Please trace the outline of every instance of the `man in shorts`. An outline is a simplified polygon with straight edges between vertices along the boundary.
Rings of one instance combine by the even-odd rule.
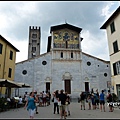
[[[60,109],[61,120],[63,117],[63,113],[64,115],[64,119],[66,119],[66,111],[65,113],[66,108],[64,107],[66,107],[65,102],[66,104],[67,96],[63,93],[64,91],[65,90],[61,90],[59,95],[58,96],[58,101],[61,102]]]
[[[104,111],[105,113],[105,100],[104,95],[105,97],[104,90],[102,90],[100,94],[100,109],[102,113],[102,106]]]
[[[85,111],[85,95],[83,91],[80,95],[81,103],[81,111],[83,106]]]

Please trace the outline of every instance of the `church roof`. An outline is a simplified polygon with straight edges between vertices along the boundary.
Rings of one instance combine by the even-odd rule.
[[[42,54],[41,54],[33,58],[30,58],[26,60],[24,60],[20,62],[16,63],[17,64],[26,62],[32,60],[39,58],[46,55],[50,53],[51,52],[47,52]]]
[[[110,63],[110,61],[106,61],[102,59],[96,57],[86,53],[82,52],[82,54],[87,55],[85,56],[91,57],[95,59],[99,60],[106,63]]]
[[[120,5],[117,9],[109,18],[102,26],[100,29],[106,29],[107,26],[110,22],[112,20],[120,13]]]
[[[67,28],[75,31],[79,33],[81,32],[82,28],[77,27],[69,24],[67,23],[65,24],[58,25],[54,26],[51,26],[50,33],[53,31],[62,29]]]
[[[33,58],[28,59],[17,63],[16,64],[24,63],[25,62],[36,59],[51,53],[51,50],[50,52],[44,53]],[[110,63],[110,61],[106,61],[102,59],[96,57],[86,53],[83,52],[81,53],[87,56],[101,61],[105,63]]]

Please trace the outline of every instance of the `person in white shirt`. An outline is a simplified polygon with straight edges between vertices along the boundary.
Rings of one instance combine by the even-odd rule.
[[[22,101],[22,97],[20,95],[19,100],[18,104],[19,103],[20,104],[24,103]]]
[[[43,90],[43,106],[46,106],[46,94]]]
[[[8,105],[10,108],[11,104],[11,101],[10,97],[7,98]]]
[[[8,96],[7,101],[10,102],[11,102],[10,98]]]

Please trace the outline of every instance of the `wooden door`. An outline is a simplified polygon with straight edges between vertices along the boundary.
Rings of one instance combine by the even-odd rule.
[[[89,90],[89,82],[85,82],[85,91],[88,92]]]
[[[66,93],[71,94],[71,81],[69,80],[65,80],[65,92],[68,92]]]

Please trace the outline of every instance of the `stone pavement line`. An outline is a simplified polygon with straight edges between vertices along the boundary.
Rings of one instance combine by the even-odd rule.
[[[100,112],[100,110],[99,109],[93,110],[88,110],[88,105],[86,102],[86,110],[81,110],[80,107],[80,103],[75,102],[71,102],[70,107],[71,115],[66,118],[68,119],[72,119],[87,118],[91,119],[94,118],[92,119],[97,118],[120,118],[120,109],[116,108],[115,108],[114,112],[109,112],[109,110],[107,106],[107,103],[105,107],[106,107],[106,112]],[[42,107],[38,107],[38,110],[39,114],[35,114],[35,117],[33,118],[37,119],[39,118],[40,119],[60,119],[60,114],[53,114],[53,104],[52,102],[50,106]],[[17,110],[18,109],[14,109],[14,112],[12,109],[8,111],[2,112],[0,114],[0,119],[5,118],[10,118],[13,119],[11,118],[15,119],[13,118],[19,119],[17,118],[22,119],[27,118],[29,119],[28,111],[26,110],[23,109],[25,108],[20,108]]]

